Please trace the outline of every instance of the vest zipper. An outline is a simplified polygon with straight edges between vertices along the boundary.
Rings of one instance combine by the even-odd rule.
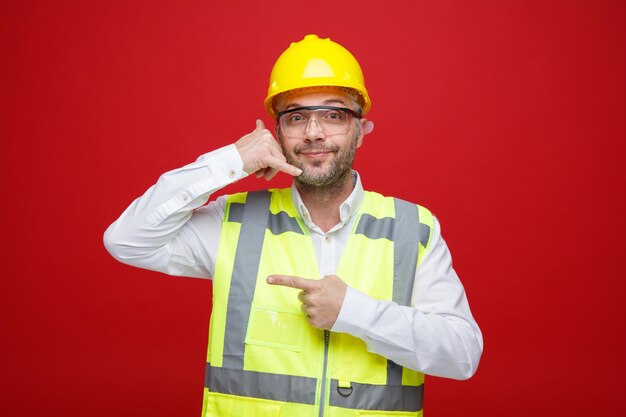
[[[320,396],[320,402],[319,417],[323,417],[326,398],[326,381],[327,367],[329,346],[330,334],[330,330],[324,330],[324,354],[323,369],[321,385]]]

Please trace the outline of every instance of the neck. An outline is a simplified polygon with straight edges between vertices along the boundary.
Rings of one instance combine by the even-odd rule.
[[[311,215],[311,219],[322,231],[326,232],[340,222],[340,205],[344,202],[354,189],[354,183],[351,170],[348,170],[343,178],[333,184],[326,185],[321,187],[303,183],[296,181],[295,184],[304,204]]]

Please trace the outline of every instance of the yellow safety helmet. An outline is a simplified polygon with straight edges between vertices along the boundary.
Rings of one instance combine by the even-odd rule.
[[[359,64],[353,55],[342,46],[330,40],[330,38],[320,39],[317,35],[311,34],[305,36],[302,41],[291,43],[289,48],[282,53],[275,63],[271,73],[268,94],[264,102],[266,109],[272,118],[277,118],[273,100],[278,95],[287,91],[309,87],[330,86],[344,87],[352,89],[359,93],[363,114],[368,112],[371,106],[371,102],[367,91],[365,87],[363,74]]]

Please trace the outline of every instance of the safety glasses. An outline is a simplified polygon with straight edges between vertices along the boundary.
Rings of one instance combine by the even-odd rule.
[[[356,112],[348,108],[329,106],[304,106],[283,111],[278,113],[278,121],[281,131],[284,136],[295,137],[303,137],[308,129],[311,121],[315,121],[319,129],[327,136],[347,133],[350,130],[352,118],[361,119],[362,116]]]

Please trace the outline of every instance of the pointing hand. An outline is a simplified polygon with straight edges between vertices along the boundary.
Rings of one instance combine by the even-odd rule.
[[[335,275],[328,275],[321,279],[315,280],[292,276],[280,275],[271,275],[267,278],[267,282],[272,285],[278,285],[296,288],[303,290],[297,295],[302,304],[301,310],[306,316],[309,323],[314,327],[328,330],[332,328],[337,318],[342,306],[347,290],[347,286],[340,278]]]

